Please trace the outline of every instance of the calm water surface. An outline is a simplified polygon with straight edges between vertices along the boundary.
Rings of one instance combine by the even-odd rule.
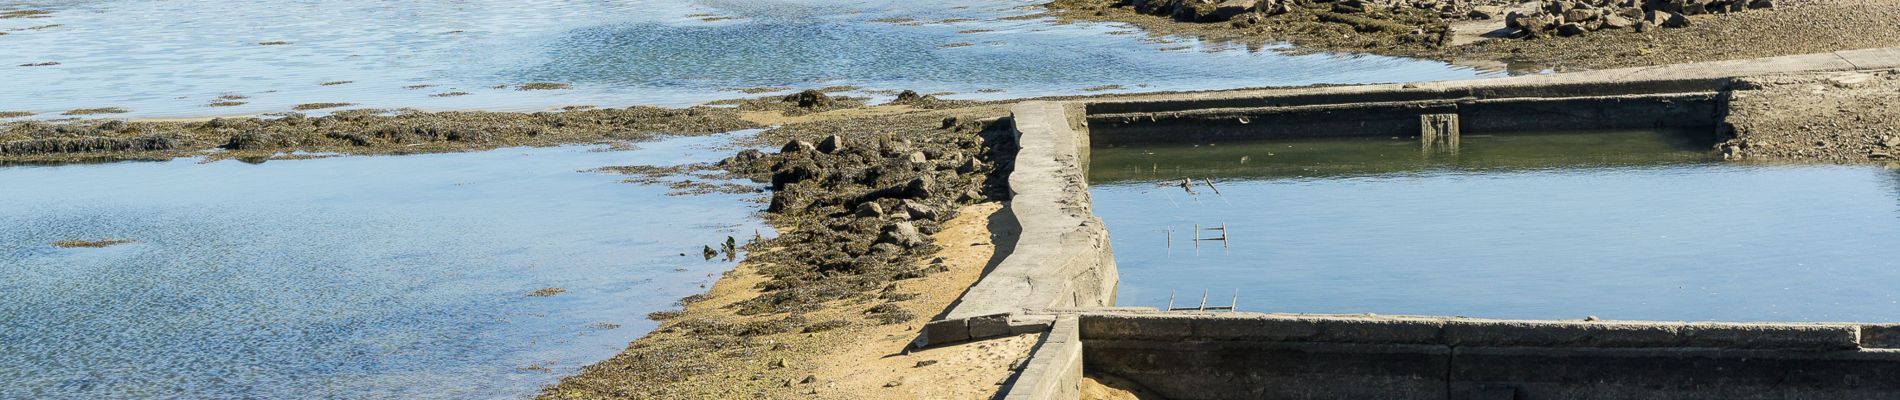
[[[1119,305],[1164,306],[1173,292],[1191,306],[1207,290],[1211,304],[1227,305],[1238,290],[1239,307],[1246,311],[1444,315],[1501,318],[1584,318],[1713,321],[1900,321],[1900,261],[1892,257],[1893,238],[1900,237],[1900,171],[1860,166],[1758,166],[1725,164],[1710,159],[1706,144],[1658,132],[1467,136],[1458,155],[1422,156],[1415,139],[1298,140],[1171,147],[1097,148],[1091,169],[1095,211],[1109,223],[1122,278]],[[1228,226],[1231,242],[1207,241],[1197,248],[1187,239],[1194,224]],[[1177,185],[1187,177],[1215,179],[1219,194],[1199,183],[1192,195]]]
[[[644,318],[713,282],[731,263],[704,261],[698,249],[732,235],[744,242],[761,227],[744,195],[666,196],[667,188],[622,183],[622,176],[581,171],[609,165],[666,164],[717,159],[735,134],[641,143],[638,151],[612,151],[596,146],[504,149],[477,153],[275,161],[260,163],[181,161],[0,169],[0,287],[0,398],[525,398],[577,368],[609,357],[656,325]],[[132,244],[93,249],[56,249],[54,240],[128,238]],[[529,292],[550,287],[566,289],[553,297],[530,297]]]
[[[1042,0],[972,0],[949,7],[937,2],[808,0],[801,1],[663,0],[581,1],[338,1],[72,0],[0,1],[0,10],[47,10],[44,17],[0,19],[0,67],[10,84],[0,86],[0,111],[33,111],[45,118],[76,108],[122,107],[141,117],[227,115],[285,111],[301,103],[343,102],[362,107],[446,109],[537,110],[566,105],[682,105],[745,96],[734,89],[774,86],[807,87],[853,85],[872,90],[955,92],[955,98],[1003,98],[1064,94],[1453,79],[1495,74],[1440,63],[1372,56],[1284,55],[1272,50],[1176,38],[1152,38],[1119,24],[1062,24],[1038,14]],[[521,91],[499,86],[541,81],[573,84],[572,90]],[[222,95],[244,96],[244,105],[212,108],[209,104]],[[452,97],[431,96],[455,92],[470,94]]]

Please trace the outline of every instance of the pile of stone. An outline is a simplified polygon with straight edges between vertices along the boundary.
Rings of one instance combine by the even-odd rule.
[[[1659,28],[1678,28],[1689,26],[1688,15],[1739,12],[1748,9],[1774,8],[1774,0],[1554,0],[1543,3],[1542,8],[1529,12],[1515,11],[1506,15],[1506,26],[1517,31],[1516,36],[1526,38],[1541,38],[1554,36],[1579,36],[1592,32],[1610,29],[1632,29],[1638,32],[1644,32]]]

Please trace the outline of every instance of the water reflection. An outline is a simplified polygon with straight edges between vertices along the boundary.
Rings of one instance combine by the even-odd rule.
[[[582,366],[611,356],[655,325],[643,317],[703,288],[733,264],[696,256],[701,246],[750,237],[761,228],[742,195],[667,196],[668,188],[621,183],[621,176],[579,171],[610,165],[675,163],[717,159],[734,135],[643,142],[636,151],[612,151],[591,146],[504,149],[475,153],[273,161],[259,165],[230,161],[201,164],[196,161],[0,168],[2,186],[32,190],[0,190],[0,276],[0,372],[0,398],[523,398]],[[55,240],[127,239],[133,242],[104,248],[58,248]]]
[[[1594,145],[1560,134],[1467,139],[1456,159],[1420,156],[1416,138],[1401,144],[1389,140],[1301,141],[1192,148],[1095,148],[1091,190],[1095,209],[1109,224],[1122,277],[1119,305],[1161,306],[1172,292],[1192,297],[1207,289],[1223,298],[1237,288],[1243,311],[1457,315],[1500,318],[1583,318],[1745,321],[1900,321],[1900,263],[1879,250],[1900,231],[1893,172],[1870,166],[1779,166],[1722,164],[1711,159],[1706,147],[1658,141],[1653,133],[1604,134]],[[1185,241],[1194,225],[1225,224],[1233,233],[1229,246]],[[1192,194],[1178,184],[1187,176],[1198,181]],[[1218,193],[1200,180],[1214,177]]]

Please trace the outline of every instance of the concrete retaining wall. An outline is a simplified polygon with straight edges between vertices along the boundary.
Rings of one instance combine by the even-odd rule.
[[[951,342],[1010,334],[1047,323],[1012,316],[1028,309],[1113,305],[1118,278],[1107,231],[1101,220],[1092,213],[1083,163],[1090,145],[1087,137],[1063,102],[1025,102],[1012,109],[1019,149],[1008,182],[1013,197],[1004,211],[1012,214],[1022,229],[1011,253],[967,291],[941,320],[927,323],[921,345]]]
[[[1900,393],[1900,351],[1875,348],[1862,340],[1862,326],[1850,324],[1748,324],[1481,320],[1466,319],[1247,314],[1084,313],[1078,322],[1087,369],[1133,380],[1171,399],[1357,398],[1440,399],[1576,399],[1661,398],[1680,399],[1893,398]]]

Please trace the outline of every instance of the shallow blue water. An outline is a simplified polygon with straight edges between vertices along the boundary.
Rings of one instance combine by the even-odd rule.
[[[1900,237],[1900,172],[1875,166],[1777,166],[1725,164],[1707,159],[1707,146],[1676,151],[1652,139],[1608,140],[1592,135],[1470,137],[1458,157],[1422,157],[1415,139],[1316,140],[1221,144],[1211,147],[1094,149],[1096,183],[1091,190],[1095,210],[1109,225],[1121,276],[1118,305],[1161,307],[1175,293],[1177,306],[1197,305],[1204,290],[1214,306],[1237,301],[1244,311],[1445,315],[1498,318],[1729,321],[1900,322],[1900,261],[1892,256],[1893,238]],[[1193,225],[1228,227],[1231,241],[1189,242]],[[1162,183],[1214,177],[1219,194],[1199,183],[1195,194]],[[1569,146],[1563,157],[1546,150],[1553,145]],[[1591,143],[1616,152],[1591,155]]]
[[[277,113],[302,103],[341,102],[384,108],[534,110],[570,105],[683,105],[746,96],[735,89],[771,86],[806,87],[853,85],[874,91],[954,92],[953,98],[1003,98],[1124,91],[1197,90],[1322,83],[1382,82],[1455,79],[1494,74],[1435,62],[1368,56],[1317,55],[1289,56],[1273,50],[1179,38],[1152,38],[1120,24],[1060,24],[1051,18],[1003,19],[1040,13],[1040,0],[976,0],[949,7],[936,2],[807,0],[799,1],[421,1],[413,2],[273,0],[266,1],[54,0],[46,1],[0,1],[0,11],[26,9],[53,11],[44,17],[0,19],[0,67],[12,84],[0,86],[0,111],[38,111],[43,119],[76,108],[124,107],[132,118]],[[495,87],[540,81],[571,83],[572,90],[526,91]],[[222,95],[247,96],[240,107],[209,107]],[[1122,85],[1120,90],[1085,91],[1106,85]],[[469,96],[431,97],[452,91]]]
[[[258,165],[185,159],[170,162],[0,168],[0,293],[0,398],[523,398],[582,366],[607,358],[656,325],[643,316],[672,307],[676,299],[702,291],[732,264],[701,259],[700,247],[733,236],[745,242],[761,227],[744,195],[666,196],[667,188],[622,183],[623,176],[581,171],[611,165],[675,163],[716,159],[736,134],[641,143],[638,151],[610,151],[597,146],[505,149],[475,153],[273,161]],[[130,244],[94,249],[53,247],[54,240],[131,239]],[[566,289],[558,296],[532,297],[526,294],[548,286]]]

